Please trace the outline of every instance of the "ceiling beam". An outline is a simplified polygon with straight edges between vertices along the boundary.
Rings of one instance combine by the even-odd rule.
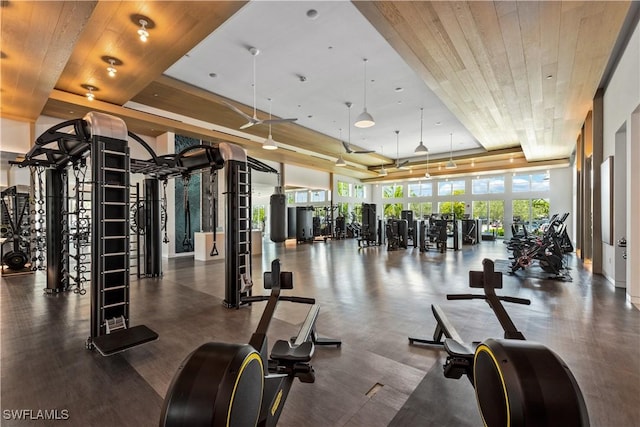
[[[216,142],[224,141],[238,145],[245,149],[248,155],[259,159],[290,164],[322,171],[330,171],[358,179],[369,178],[377,175],[377,173],[361,167],[350,166],[344,167],[336,167],[334,161],[282,148],[274,151],[262,149],[262,141],[257,138],[246,138],[216,130],[210,129],[123,107],[97,100],[89,101],[86,97],[57,90],[53,90],[42,114],[66,120],[82,117],[90,111],[96,111],[116,116],[124,120],[129,130],[140,135],[157,136],[166,132],[171,132],[207,141]]]

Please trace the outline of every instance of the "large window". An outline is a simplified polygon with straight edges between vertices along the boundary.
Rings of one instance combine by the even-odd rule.
[[[399,184],[394,184],[392,185],[384,185],[382,188],[382,197],[386,199],[393,198],[400,198],[404,197],[404,195],[403,186]]]
[[[402,203],[390,203],[384,205],[384,216],[385,218],[389,218],[393,217],[396,218],[400,218],[403,207]]]
[[[286,194],[287,200],[287,204],[294,204],[295,202],[295,192],[287,192]]]
[[[549,222],[549,210],[550,204],[548,199],[521,199],[517,200],[514,200],[512,205],[514,220],[517,218],[527,227],[529,231],[534,232],[538,230],[542,230]]]
[[[265,227],[266,214],[265,205],[253,205],[252,208],[252,229],[258,229],[264,231]]]
[[[347,217],[347,222],[354,221],[360,223],[362,223],[362,204],[358,203],[353,206],[353,210],[351,214],[351,217]]]
[[[306,191],[299,191],[295,193],[295,203],[307,203],[308,201],[308,192]]]
[[[350,197],[351,195],[351,191],[352,185],[349,183],[341,181],[338,181],[337,186],[337,192],[339,196],[346,197]]]
[[[343,216],[347,221],[347,223],[350,218],[349,211],[350,211],[348,203],[340,203],[340,201],[337,205],[338,207],[337,212],[333,213],[335,217],[339,216]]]
[[[313,190],[311,193],[311,202],[324,202],[325,200],[325,193],[327,193],[323,190]]]
[[[408,186],[408,197],[429,197],[433,195],[432,188],[432,183],[410,183]]]
[[[549,175],[545,173],[543,174],[533,174],[529,177],[531,177],[531,191],[550,191],[550,184]]]
[[[473,201],[473,218],[482,220],[481,221],[482,232],[490,232],[495,233],[499,236],[504,236],[504,200],[493,200],[491,201]]]
[[[512,179],[512,191],[515,192],[544,191],[549,191],[550,187],[549,182],[549,175],[546,173],[541,173],[537,174],[528,174],[514,175]]]
[[[459,180],[457,181],[443,181],[438,183],[438,195],[440,196],[461,195],[465,194],[465,180]]]
[[[432,202],[422,202],[420,203],[409,203],[409,210],[414,211],[414,217],[416,220],[425,219],[432,214]]]
[[[504,193],[504,175],[499,177],[479,178],[472,180],[472,194],[487,194]]]
[[[362,184],[355,184],[354,187],[354,196],[355,198],[364,199],[366,198],[366,189],[364,185]]]
[[[455,215],[456,219],[463,219],[465,212],[465,202],[439,202],[439,214],[450,214],[453,212]]]

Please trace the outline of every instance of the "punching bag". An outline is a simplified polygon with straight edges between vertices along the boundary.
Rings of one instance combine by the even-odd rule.
[[[287,207],[287,237],[290,239],[295,239],[297,235],[297,226],[296,207]]]
[[[274,242],[284,242],[286,239],[286,196],[282,192],[280,187],[276,187],[276,193],[270,196],[270,239]]]

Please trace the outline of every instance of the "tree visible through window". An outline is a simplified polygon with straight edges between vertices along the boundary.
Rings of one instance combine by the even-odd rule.
[[[383,186],[382,191],[383,189],[382,197],[386,199],[397,198],[404,198],[403,185],[394,184],[392,185],[387,185]]]
[[[387,218],[393,217],[396,218],[400,218],[403,207],[402,203],[390,203],[384,205],[384,217]]]
[[[346,182],[340,181],[338,181],[337,186],[337,192],[339,196],[346,197],[350,197],[351,195],[351,184]]]

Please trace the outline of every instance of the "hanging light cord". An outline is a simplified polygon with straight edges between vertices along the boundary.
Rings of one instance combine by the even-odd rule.
[[[256,111],[256,58],[257,54],[254,54],[253,57],[253,108],[253,118],[255,119],[257,118]]]
[[[365,57],[364,62],[364,108],[366,111],[367,105],[367,101],[366,78],[367,80],[366,73],[367,68],[366,65],[368,60]]]

